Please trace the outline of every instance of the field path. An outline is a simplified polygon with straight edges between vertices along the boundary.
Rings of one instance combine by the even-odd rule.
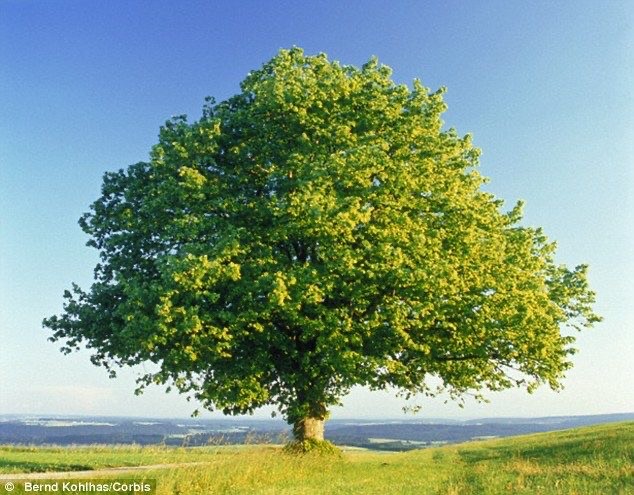
[[[70,471],[37,472],[27,473],[0,473],[0,480],[37,479],[49,479],[90,478],[107,477],[115,475],[133,474],[142,471],[196,466],[210,464],[207,462],[185,462],[181,463],[169,463],[148,465],[115,467],[109,468],[101,468],[92,470]]]

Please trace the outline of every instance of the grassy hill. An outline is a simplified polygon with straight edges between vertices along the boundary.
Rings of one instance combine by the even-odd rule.
[[[105,467],[184,462],[204,462],[204,465],[146,471],[142,477],[157,480],[157,494],[338,494],[573,494],[634,494],[634,421],[495,440],[491,440],[399,453],[382,453],[360,450],[348,450],[339,458],[308,456],[297,458],[283,454],[277,446],[178,448],[146,447],[80,447],[74,448],[0,447],[0,472],[5,473],[91,469]]]

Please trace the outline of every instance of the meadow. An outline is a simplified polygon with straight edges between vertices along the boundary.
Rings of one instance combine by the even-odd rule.
[[[344,450],[340,456],[291,456],[283,453],[278,445],[216,446],[185,448],[121,446],[57,447],[0,446],[0,473],[7,474],[30,472],[89,470],[119,466],[134,466],[170,463],[204,463],[195,465],[149,470],[133,475],[138,478],[155,479],[158,495],[263,494],[449,494],[634,494],[634,421],[508,438],[480,441],[399,453],[382,453],[365,450]]]

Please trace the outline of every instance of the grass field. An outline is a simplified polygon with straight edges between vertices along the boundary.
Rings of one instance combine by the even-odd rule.
[[[105,467],[191,462],[206,462],[202,465],[146,471],[141,477],[157,480],[157,494],[207,495],[226,494],[450,494],[634,494],[634,421],[495,440],[491,440],[399,453],[378,453],[370,451],[347,451],[339,458],[313,456],[293,457],[284,454],[275,446],[219,447],[189,448],[137,447],[0,447],[0,473],[97,469]]]

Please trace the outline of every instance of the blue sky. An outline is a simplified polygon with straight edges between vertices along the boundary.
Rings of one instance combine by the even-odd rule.
[[[521,390],[489,395],[491,404],[468,402],[463,410],[440,399],[421,399],[422,416],[458,417],[601,413],[633,411],[634,295],[634,5],[630,2],[565,1],[561,2],[341,2],[270,2],[1,0],[0,5],[0,259],[0,413],[125,414],[143,416],[185,416],[195,408],[180,396],[154,389],[139,397],[133,397],[135,370],[124,371],[117,380],[108,380],[105,371],[90,364],[87,351],[63,357],[41,326],[41,319],[61,311],[62,292],[74,282],[88,288],[97,258],[76,222],[99,195],[102,173],[147,159],[161,124],[173,114],[199,118],[205,95],[221,100],[239,92],[239,82],[284,47],[302,46],[308,54],[323,52],[345,64],[361,65],[373,54],[392,68],[395,81],[409,83],[418,76],[430,89],[447,86],[445,126],[473,134],[475,144],[483,149],[481,172],[492,180],[486,188],[512,205],[518,198],[526,200],[525,224],[542,226],[549,237],[558,241],[558,260],[570,266],[589,262],[591,283],[598,294],[597,310],[605,322],[579,336],[575,365],[559,395],[543,389],[530,396]],[[396,417],[403,403],[386,395],[354,390],[334,417]]]

